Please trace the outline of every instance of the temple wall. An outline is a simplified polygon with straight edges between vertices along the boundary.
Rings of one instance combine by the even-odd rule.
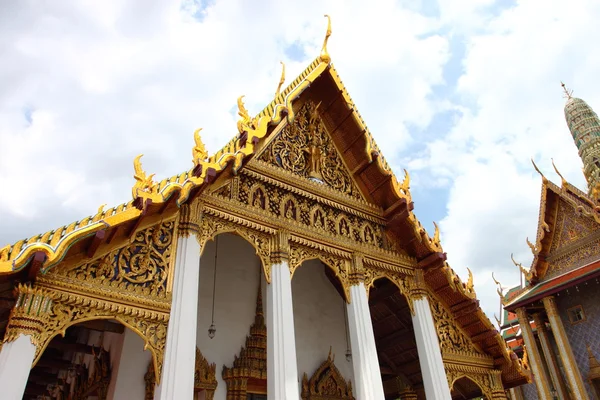
[[[221,234],[218,240],[218,264],[216,280],[215,303],[215,319],[216,333],[213,339],[208,338],[208,330],[211,324],[212,299],[213,295],[213,279],[215,256],[215,242],[211,241],[207,243],[201,258],[198,304],[197,346],[209,363],[216,363],[216,375],[218,383],[214,399],[218,400],[225,399],[226,393],[226,385],[222,378],[223,366],[231,367],[235,356],[239,355],[240,350],[245,344],[245,339],[254,320],[259,279],[261,273],[259,260],[252,245],[240,237],[232,234]],[[263,302],[266,298],[265,286],[263,281]]]
[[[345,360],[345,354],[347,349],[345,327],[345,316],[344,311],[345,303],[325,274],[323,265],[320,261],[312,260],[306,262],[295,271],[292,282],[292,288],[298,369],[300,389],[303,375],[306,371],[309,378],[327,357],[331,346],[335,359],[335,365],[346,379],[353,379],[352,363]]]
[[[596,357],[600,359],[600,337],[597,332],[600,332],[600,286],[595,280],[591,280],[588,284],[579,285],[577,289],[573,288],[569,289],[568,293],[561,293],[561,295],[556,297],[556,301],[566,333],[572,348],[575,358],[583,379],[590,398],[596,398],[587,382],[587,376],[589,372],[589,359],[586,345],[590,346]],[[587,320],[572,325],[568,318],[567,310],[577,305],[581,305]]]
[[[521,386],[523,394],[524,399],[529,400],[538,400],[537,389],[536,384],[534,383],[528,383],[530,384],[523,385]]]

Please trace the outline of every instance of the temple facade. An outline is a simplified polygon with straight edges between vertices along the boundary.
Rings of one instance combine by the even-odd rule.
[[[596,399],[600,398],[600,316],[600,228],[600,120],[589,105],[566,90],[565,119],[584,165],[583,171],[588,183],[586,194],[566,181],[554,165],[555,172],[561,177],[561,186],[553,184],[535,167],[542,177],[542,193],[536,243],[527,242],[534,256],[532,266],[527,270],[513,260],[525,278],[525,284],[511,289],[505,294],[500,292],[504,310],[501,325],[503,336],[513,351],[522,357],[533,373],[535,383],[510,390],[511,397],[515,399]]]
[[[238,99],[239,120],[231,141],[213,155],[208,155],[198,131],[194,133],[193,169],[158,182],[143,170],[140,155],[134,161],[132,200],[65,226],[0,248],[0,338],[0,386],[3,399],[161,399],[272,400],[506,399],[506,390],[532,380],[528,367],[513,352],[479,307],[471,276],[464,283],[447,263],[437,229],[430,237],[415,215],[407,172],[400,181],[390,169],[332,65],[327,49],[328,30],[321,53],[285,90],[283,73],[274,100],[253,118]]]

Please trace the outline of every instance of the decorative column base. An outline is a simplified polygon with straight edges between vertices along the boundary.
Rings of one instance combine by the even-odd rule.
[[[295,336],[293,314],[291,279],[288,263],[285,259],[273,265],[270,272],[271,283],[267,285],[267,372],[268,398],[275,400],[299,400],[299,392]]]
[[[446,400],[451,400],[451,395],[447,380],[436,330],[429,302],[427,296],[423,294],[412,299],[413,308],[415,313],[412,318],[419,359],[426,396],[427,399]]]
[[[363,282],[350,286],[350,304],[347,304],[348,314],[348,324],[350,336],[354,377],[355,394],[357,399],[366,400],[376,400],[384,398],[384,393],[374,335],[368,302],[367,293]]]
[[[165,358],[161,381],[155,392],[155,399],[165,400],[176,399],[193,399],[194,393],[194,382],[197,318],[197,307],[200,261],[200,246],[194,234],[186,234],[185,230],[178,239],[176,261],[170,318],[167,333],[167,341],[165,349]]]

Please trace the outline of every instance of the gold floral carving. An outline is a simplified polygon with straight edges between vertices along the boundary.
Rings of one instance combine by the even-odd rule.
[[[285,127],[279,135],[265,150],[258,158],[263,161],[280,167],[303,177],[317,179],[337,190],[355,198],[362,198],[358,189],[354,183],[345,167],[344,163],[327,132],[319,116],[318,106],[311,101],[307,101],[300,109],[296,115],[294,123]]]
[[[108,298],[113,298],[133,304],[146,305],[168,309],[170,301],[167,282],[169,277],[173,252],[175,221],[168,221],[137,232],[130,244],[112,251],[95,260],[70,269],[67,265],[58,267],[38,279],[39,283],[45,286],[56,286],[69,290],[98,295]]]
[[[322,250],[313,248],[295,243],[290,243],[289,264],[290,272],[292,276],[296,270],[303,262],[314,259],[320,260],[322,262],[333,271],[344,289],[345,298],[348,303],[350,300],[350,294],[349,290],[350,282],[349,269],[350,259],[350,254],[347,259],[334,255]]]
[[[480,353],[476,347],[473,344],[468,336],[460,329],[450,313],[443,305],[440,301],[436,301],[436,299],[432,298],[430,303],[438,337],[442,353],[446,352],[453,353],[459,352],[468,353]]]
[[[351,380],[346,381],[337,368],[334,363],[334,357],[330,348],[328,358],[320,366],[309,379],[306,373],[303,374],[301,400],[354,400],[352,392]]]
[[[205,359],[200,350],[196,348],[195,364],[194,385],[195,391],[204,390],[205,392],[205,400],[213,400],[215,391],[218,385],[216,377],[216,363],[210,363]]]
[[[227,400],[246,400],[247,396],[248,382],[263,382],[266,386],[267,374],[267,330],[263,311],[261,286],[259,282],[255,318],[254,322],[250,328],[250,335],[246,337],[246,344],[235,358],[232,367],[223,366],[222,376],[227,386]]]

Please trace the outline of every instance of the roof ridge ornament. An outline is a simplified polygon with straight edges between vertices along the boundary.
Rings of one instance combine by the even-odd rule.
[[[194,166],[199,165],[201,161],[206,161],[208,157],[208,153],[204,144],[201,138],[200,133],[203,128],[198,128],[194,133],[194,139],[195,145],[192,150],[192,161]]]
[[[507,304],[507,300],[504,298],[503,289],[501,283],[497,280],[496,279],[494,275],[494,272],[492,272],[492,276],[494,283],[498,286],[497,291],[498,295],[500,296],[501,302],[504,306],[505,305]]]
[[[521,273],[524,274],[527,281],[531,281],[531,280],[533,276],[532,272],[523,267],[521,263],[516,262],[516,261],[514,258],[513,253],[511,253],[511,259],[514,265],[518,267]]]
[[[134,178],[136,181],[132,189],[132,194],[134,199],[141,197],[141,192],[151,194],[155,193],[157,188],[157,183],[153,181],[154,173],[147,176],[145,171],[142,169],[141,158],[144,154],[139,154],[134,160]]]
[[[279,95],[282,87],[285,81],[285,65],[283,61],[280,61],[280,62],[282,66],[282,71],[279,83],[278,84],[277,90],[275,94],[275,98],[277,98]]]
[[[564,95],[563,97],[568,99],[568,100],[572,99],[573,90],[571,90],[567,89],[566,85],[561,81],[561,85],[563,89],[564,93]]]
[[[331,19],[329,15],[325,14],[324,16],[328,19],[328,24],[326,33],[323,45],[321,50],[320,57],[320,61],[327,63],[331,63],[331,58],[329,54],[328,55],[327,46],[328,40],[331,35],[332,32],[331,27]]]
[[[561,189],[566,189],[567,187],[568,182],[558,170],[553,160],[551,157],[552,165],[555,171],[559,176],[561,179]]]
[[[548,180],[544,175],[539,169],[535,163],[532,157],[531,160],[531,161],[533,165],[535,170],[539,173],[542,178],[543,183],[546,184],[548,183]]]

